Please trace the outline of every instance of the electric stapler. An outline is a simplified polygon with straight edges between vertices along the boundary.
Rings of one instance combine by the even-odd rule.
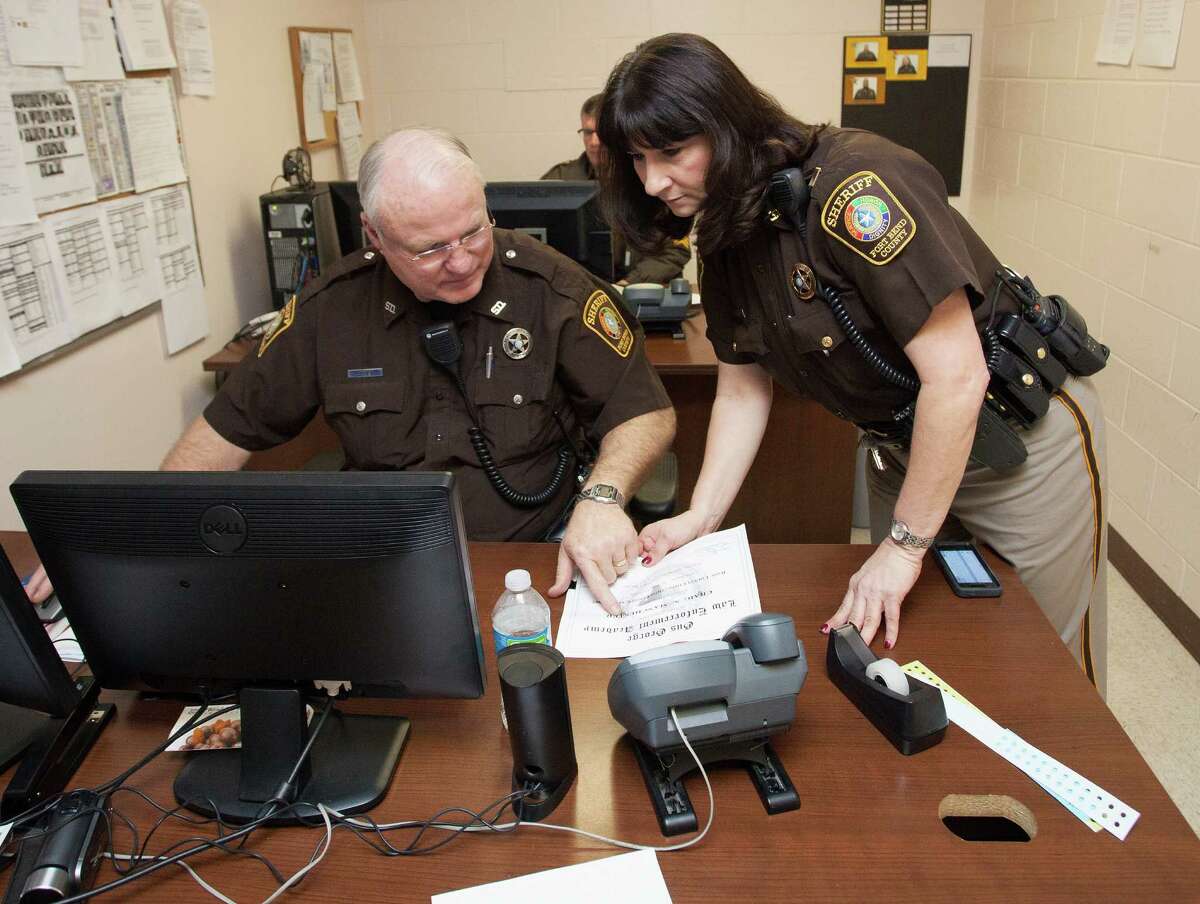
[[[910,755],[932,747],[943,739],[948,725],[947,715],[940,690],[903,672],[892,659],[878,659],[863,641],[857,628],[851,623],[830,631],[826,662],[828,674],[832,681],[903,755]]]
[[[769,814],[797,809],[801,802],[768,738],[788,729],[794,721],[796,698],[807,676],[807,660],[790,615],[760,613],[740,620],[718,641],[695,641],[673,644],[631,656],[617,667],[608,685],[608,702],[614,718],[626,728],[664,836],[696,830],[697,819],[681,779],[696,766],[671,718],[672,708],[697,757],[705,765],[730,761],[745,765]]]

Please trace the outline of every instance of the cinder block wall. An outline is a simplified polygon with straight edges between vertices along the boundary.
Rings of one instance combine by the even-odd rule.
[[[1111,523],[1174,591],[1200,613],[1200,314],[1197,286],[1200,269],[1200,1],[1187,2],[1176,67],[1169,69],[1097,65],[1094,60],[1106,0],[986,0],[971,219],[1001,257],[1032,276],[1042,290],[1060,292],[1084,312],[1093,330],[1114,349],[1108,368],[1098,376],[1107,412]]]

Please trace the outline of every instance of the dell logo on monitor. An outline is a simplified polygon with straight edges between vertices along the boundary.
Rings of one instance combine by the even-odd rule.
[[[217,554],[227,554],[235,552],[243,546],[247,537],[247,526],[244,516],[234,507],[227,505],[212,505],[201,514],[199,526],[200,539],[206,548]]]

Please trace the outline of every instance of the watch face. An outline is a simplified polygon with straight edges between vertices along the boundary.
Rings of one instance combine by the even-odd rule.
[[[890,534],[893,540],[897,542],[902,542],[909,532],[906,524],[901,521],[893,520],[891,527]]]

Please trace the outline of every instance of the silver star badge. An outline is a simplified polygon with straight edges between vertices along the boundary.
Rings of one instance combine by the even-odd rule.
[[[515,327],[506,332],[502,341],[502,349],[509,359],[518,360],[525,358],[531,351],[532,343],[530,334],[525,328]]]

